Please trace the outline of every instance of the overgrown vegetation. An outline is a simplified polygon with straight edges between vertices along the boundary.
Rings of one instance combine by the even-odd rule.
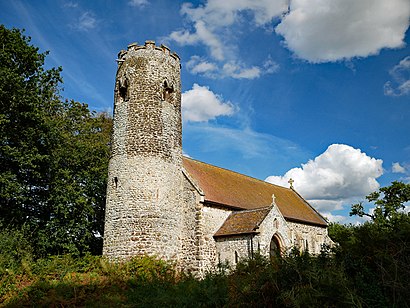
[[[354,227],[352,234],[358,233],[355,245],[350,237],[350,246],[339,246],[333,251],[325,248],[319,256],[314,256],[294,250],[287,256],[275,258],[271,260],[258,256],[248,260],[243,260],[230,272],[218,268],[201,280],[176,272],[172,264],[150,257],[137,257],[125,263],[110,262],[99,256],[86,255],[82,257],[75,257],[71,255],[55,256],[34,261],[22,253],[19,261],[13,256],[5,263],[9,267],[3,269],[0,275],[0,304],[7,307],[36,306],[139,307],[343,307],[409,307],[408,276],[409,278],[408,253],[404,251],[399,255],[391,254],[385,250],[363,249],[361,238],[364,233],[366,240],[371,240],[375,233],[369,231],[370,223],[366,228]],[[409,232],[405,238],[398,237],[408,249]],[[399,269],[395,268],[398,264],[403,267]]]
[[[410,307],[410,215],[402,210],[410,200],[410,184],[395,182],[365,197],[376,206],[373,212],[367,214],[362,203],[353,205],[351,214],[371,218],[368,222],[358,226],[331,224],[329,234],[336,243],[335,247],[324,247],[319,257],[294,250],[287,255],[267,260],[260,256],[241,261],[235,268],[227,271],[222,267],[208,274],[201,280],[175,271],[173,265],[151,257],[138,257],[123,263],[110,262],[99,256],[102,242],[105,194],[110,134],[113,123],[108,115],[91,112],[86,105],[72,101],[63,101],[59,95],[60,68],[43,69],[46,53],[40,53],[20,31],[0,26],[0,266],[0,306],[15,307],[27,306],[100,307],[321,307]]]

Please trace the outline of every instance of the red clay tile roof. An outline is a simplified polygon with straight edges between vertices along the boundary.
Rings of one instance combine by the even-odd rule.
[[[325,219],[317,212],[299,195],[292,189],[275,185],[231,171],[188,158],[183,156],[183,166],[199,187],[203,190],[206,203],[212,203],[237,209],[245,210],[265,208],[270,206],[272,202],[272,194],[275,194],[275,201],[278,207],[285,219],[323,226],[327,226]]]
[[[243,234],[248,234],[255,233],[257,229],[262,222],[265,218],[271,209],[271,207],[267,208],[252,210],[235,211],[231,213],[217,232],[215,233],[214,237],[225,236]]]

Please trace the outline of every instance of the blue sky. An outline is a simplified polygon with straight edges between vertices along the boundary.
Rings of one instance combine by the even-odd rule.
[[[91,109],[112,112],[116,54],[133,42],[144,43],[147,39],[166,44],[181,57],[183,97],[183,147],[186,154],[194,158],[258,178],[287,186],[290,176],[295,180],[294,187],[328,218],[342,222],[353,222],[358,219],[347,217],[351,204],[362,200],[366,194],[395,180],[410,182],[410,33],[409,29],[410,5],[409,0],[289,0],[243,0],[173,1],[123,0],[79,1],[71,0],[25,1],[0,1],[0,21],[7,27],[24,28],[40,51],[50,50],[46,66],[62,66],[64,82],[62,96],[89,104]]]

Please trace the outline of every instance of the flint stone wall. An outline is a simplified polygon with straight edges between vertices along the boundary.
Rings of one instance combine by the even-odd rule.
[[[301,250],[306,250],[312,254],[319,254],[323,244],[330,245],[334,244],[328,235],[327,228],[317,226],[298,223],[289,221],[288,223],[290,230],[290,235],[292,242],[292,246],[296,247]]]
[[[103,254],[111,258],[120,259],[142,254],[155,255],[165,259],[179,261],[181,252],[184,218],[183,197],[181,131],[181,101],[180,64],[178,56],[170,53],[169,49],[164,46],[158,47],[153,42],[147,41],[143,47],[132,43],[126,51],[120,51],[114,98],[114,130],[112,140],[112,155],[109,166]]]

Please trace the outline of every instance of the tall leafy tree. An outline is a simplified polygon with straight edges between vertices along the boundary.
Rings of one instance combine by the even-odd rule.
[[[101,250],[105,196],[105,186],[109,152],[109,141],[112,124],[111,118],[105,114],[98,114],[89,110],[87,105],[72,101],[62,101],[59,93],[61,81],[61,68],[44,69],[44,63],[47,53],[39,53],[38,49],[30,44],[30,39],[17,29],[7,29],[0,24],[0,223],[4,226],[28,229],[38,255],[70,252],[79,254],[89,251],[97,253]]]
[[[47,222],[41,234],[47,239],[52,239],[50,247],[48,240],[42,242],[46,244],[45,251],[66,251],[77,252],[90,251],[94,253],[100,253],[102,248],[102,239],[104,223],[104,217],[107,170],[109,155],[109,144],[112,127],[112,118],[103,112],[98,114],[89,111],[87,105],[72,101],[67,101],[62,104],[61,112],[54,118],[54,126],[58,131],[58,141],[52,149],[52,154],[50,170],[49,215],[46,220]]]
[[[61,81],[60,73],[62,68],[53,68],[46,71],[43,67],[45,58],[47,53],[39,53],[37,48],[29,44],[30,38],[26,37],[17,29],[8,30],[1,24],[0,29],[0,166],[0,215],[4,220],[13,224],[22,224],[33,219],[39,215],[44,205],[47,192],[47,171],[50,161],[50,128],[47,119],[49,112],[53,112],[58,105],[58,86]]]

